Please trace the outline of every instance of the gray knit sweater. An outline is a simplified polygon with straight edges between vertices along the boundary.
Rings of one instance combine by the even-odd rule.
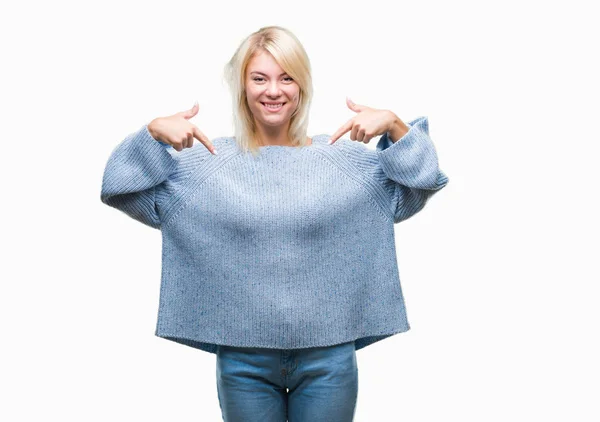
[[[257,157],[241,152],[232,136],[212,139],[218,154],[213,156],[200,142],[179,152],[170,146],[153,138],[145,125],[118,144],[109,157],[103,175],[101,201],[162,232],[162,272],[158,318],[155,335],[215,354],[217,345],[275,348],[301,348],[332,345],[354,340],[356,350],[395,334],[409,330],[395,251],[394,224],[407,219],[422,209],[430,197],[448,183],[448,177],[439,169],[436,151],[429,134],[427,117],[420,117],[408,123],[410,131],[394,144],[386,135],[381,136],[374,150],[345,137],[328,146],[329,134],[314,135],[312,145],[306,147],[264,146]]]

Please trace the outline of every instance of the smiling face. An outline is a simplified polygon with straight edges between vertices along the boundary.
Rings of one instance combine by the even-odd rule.
[[[253,114],[256,124],[269,132],[278,128],[286,131],[290,120],[299,103],[299,85],[289,76],[284,71],[274,59],[272,55],[265,51],[261,51],[249,61],[246,74],[246,94],[249,107]]]

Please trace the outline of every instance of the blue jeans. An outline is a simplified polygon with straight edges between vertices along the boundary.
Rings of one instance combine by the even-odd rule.
[[[358,392],[358,372],[354,341],[333,346],[298,349],[275,349],[225,346],[219,345],[217,351],[217,362],[216,369],[218,398],[224,422],[308,422],[351,422],[354,416]]]

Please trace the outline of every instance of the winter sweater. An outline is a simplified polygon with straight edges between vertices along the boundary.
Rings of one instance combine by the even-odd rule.
[[[387,133],[379,138],[375,149],[343,137],[329,146],[327,133],[313,136],[311,145],[305,147],[263,146],[257,158],[239,149],[233,136],[212,139],[218,154],[213,156],[200,142],[179,152],[169,145],[152,138],[146,124],[117,144],[108,159],[102,180],[101,201],[162,233],[162,270],[156,336],[215,354],[218,345],[286,349],[325,346],[354,341],[356,350],[409,329],[396,257],[394,225],[413,216],[423,208],[428,199],[448,183],[448,178],[439,168],[437,154],[429,134],[427,117],[420,117],[408,123],[410,131],[393,143]]]

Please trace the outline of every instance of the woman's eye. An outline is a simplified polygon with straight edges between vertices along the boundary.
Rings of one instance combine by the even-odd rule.
[[[265,79],[261,77],[260,77],[254,77],[253,80],[256,81],[261,81]],[[284,79],[289,79],[287,80],[293,81],[293,78],[289,77],[285,77]]]

